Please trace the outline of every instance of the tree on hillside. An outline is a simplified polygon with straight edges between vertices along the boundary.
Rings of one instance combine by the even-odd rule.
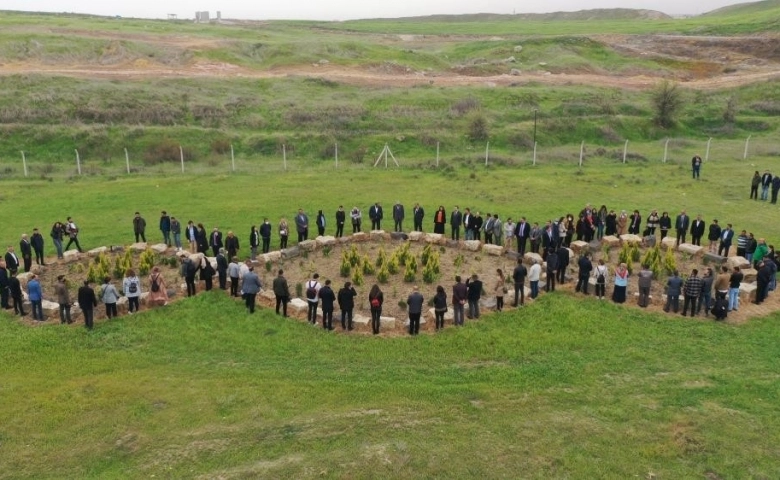
[[[652,92],[652,105],[655,111],[654,121],[656,125],[662,128],[670,128],[674,126],[676,116],[684,104],[681,91],[679,89],[677,84],[665,80]]]
[[[480,112],[479,112],[472,115],[469,120],[467,136],[472,141],[486,141],[489,137],[489,128],[488,121],[484,115]]]

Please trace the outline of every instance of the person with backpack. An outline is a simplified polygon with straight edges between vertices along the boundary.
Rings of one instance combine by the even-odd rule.
[[[149,304],[166,305],[168,302],[167,288],[159,267],[155,266],[153,268],[149,278],[150,289],[149,298]]]
[[[600,259],[597,266],[594,270],[594,274],[596,281],[595,294],[600,300],[604,300],[605,296],[606,288],[606,281],[608,274],[608,268],[605,264],[604,260]]]
[[[120,295],[116,288],[111,282],[111,277],[105,277],[103,286],[102,287],[101,299],[105,306],[107,319],[110,319],[118,316],[117,307],[117,302],[120,297]]]
[[[316,324],[317,318],[317,308],[319,301],[319,292],[322,287],[318,280],[319,276],[318,272],[314,274],[311,279],[306,282],[306,288],[305,293],[308,305],[307,321],[313,324]]]
[[[123,290],[124,294],[128,299],[128,313],[131,314],[139,310],[139,301],[141,293],[141,284],[140,280],[136,275],[135,271],[131,268],[126,271],[124,280],[123,281]]]
[[[377,284],[374,284],[371,289],[368,296],[371,314],[371,319],[372,333],[375,335],[379,333],[383,300],[383,293]]]

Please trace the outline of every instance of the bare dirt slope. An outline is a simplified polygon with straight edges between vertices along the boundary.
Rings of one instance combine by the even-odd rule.
[[[0,64],[0,74],[42,74],[92,78],[96,77],[122,79],[210,77],[265,78],[282,78],[290,76],[316,77],[357,86],[409,86],[430,84],[440,86],[507,86],[536,82],[555,86],[580,84],[639,90],[652,87],[662,78],[675,80],[690,88],[704,90],[728,88],[780,78],[780,35],[732,37],[656,35],[600,35],[592,38],[625,55],[666,61],[671,65],[681,65],[671,76],[668,69],[657,74],[644,72],[597,73],[573,70],[562,73],[551,73],[542,69],[517,71],[499,75],[474,75],[456,69],[434,72],[394,67],[393,63],[361,67],[345,67],[332,64],[307,64],[265,69],[255,69],[233,64],[201,60],[190,60],[180,65],[168,65],[143,59],[108,65],[96,64],[71,64],[29,61]],[[130,35],[131,39],[162,47],[191,48],[207,48],[220,40],[183,36]],[[76,35],[112,38],[109,32],[70,32]],[[442,41],[433,37],[422,40],[414,36],[416,41]]]

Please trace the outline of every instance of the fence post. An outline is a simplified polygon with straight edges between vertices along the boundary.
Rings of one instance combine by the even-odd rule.
[[[534,142],[533,149],[533,160],[532,165],[535,166],[536,166],[537,156],[537,142]]]
[[[666,163],[668,154],[668,146],[670,139],[667,138],[665,144],[664,150],[663,163]]]
[[[626,140],[624,147],[623,158],[623,164],[625,164],[627,159],[627,151],[629,143],[629,140]]]
[[[287,171],[286,152],[286,146],[287,145],[283,144],[283,160],[284,170]]]
[[[712,139],[713,138],[709,138],[707,144],[705,156],[705,162],[708,162],[709,160],[710,150]]]
[[[22,158],[23,162],[23,166],[24,176],[27,177],[28,175],[28,171],[26,161],[25,152],[23,151],[21,151]]]
[[[75,149],[77,165],[77,170],[80,177],[82,173],[81,167],[80,158],[80,157],[79,153],[77,149]]]
[[[748,159],[749,143],[752,136],[750,134],[746,140],[744,152],[743,156],[743,160]]]
[[[440,142],[437,141],[436,156],[436,168],[440,167],[439,166],[440,150]]]
[[[183,149],[181,145],[180,146],[180,155],[181,167],[181,171],[183,174],[185,170],[184,165],[184,160]]]
[[[234,148],[232,144],[231,143],[230,149],[231,147],[231,160],[232,172],[235,172],[235,163]]]
[[[338,144],[336,141],[335,146],[335,165],[337,169],[338,167]]]
[[[485,158],[485,166],[488,166],[489,156],[489,140],[486,145]]]
[[[131,174],[130,173],[129,154],[127,148],[124,148],[124,150],[126,161],[126,170],[127,174]]]
[[[584,149],[585,141],[583,140],[581,144],[580,154],[579,161],[579,167],[581,168],[583,163]]]

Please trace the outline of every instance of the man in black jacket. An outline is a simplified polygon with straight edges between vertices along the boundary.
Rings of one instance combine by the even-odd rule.
[[[483,285],[476,274],[473,274],[470,279],[467,279],[466,284],[467,291],[468,309],[467,319],[478,319],[480,315],[479,308],[479,301],[481,296]]]
[[[518,307],[518,298],[522,307],[524,304],[524,282],[527,275],[527,270],[523,263],[522,258],[519,258],[516,266],[513,272],[514,290],[515,296],[514,307]]]
[[[6,267],[8,271],[11,275],[17,273],[19,266],[19,259],[14,250],[14,247],[9,245],[7,248],[7,252],[5,255],[5,261]]]
[[[33,228],[33,233],[31,239],[31,244],[36,256],[36,263],[40,265],[45,265],[44,256],[44,239],[37,228]]]
[[[4,309],[8,309],[10,308],[8,300],[9,300],[9,273],[6,267],[6,263],[2,260],[0,260],[0,308]]]
[[[216,257],[217,269],[219,284],[219,288],[222,290],[226,290],[227,272],[228,267],[228,263],[227,259],[225,255],[225,250],[224,248],[219,251]]]
[[[383,217],[383,211],[381,206],[379,202],[377,202],[369,208],[369,217],[372,222],[372,230],[381,230],[381,221]]]
[[[704,234],[705,230],[705,221],[702,219],[701,215],[697,215],[697,219],[692,222],[690,229],[690,231],[692,238],[692,244],[699,246],[701,245],[701,238]]]
[[[270,244],[270,240],[272,231],[272,227],[268,219],[269,218],[264,218],[264,223],[259,227],[259,232],[262,239],[262,253],[269,253]]]
[[[676,246],[678,246],[682,243],[685,243],[686,238],[686,234],[689,228],[690,222],[690,217],[687,215],[685,210],[682,210],[680,214],[676,218],[675,222],[676,236]]]
[[[209,237],[209,243],[212,249],[213,255],[215,257],[218,253],[220,248],[224,247],[223,243],[222,234],[216,226],[212,233]]]
[[[93,328],[94,308],[97,307],[97,299],[94,291],[90,286],[90,281],[85,279],[83,286],[78,289],[78,303],[84,316],[85,323],[85,327],[90,330]]]
[[[21,252],[25,272],[29,272],[31,268],[32,262],[32,247],[29,239],[27,234],[23,234],[20,241],[20,254]]]
[[[451,215],[450,221],[451,229],[451,240],[460,240],[460,232],[461,226],[463,222],[463,214],[459,211],[459,207],[456,205]]]
[[[140,216],[140,212],[135,212],[135,216],[133,220],[133,225],[136,244],[139,242],[139,238],[144,242],[146,242],[145,236],[145,232],[146,222],[144,218]]]
[[[529,239],[531,231],[531,226],[527,221],[525,217],[521,217],[515,226],[515,230],[514,234],[517,240],[517,251],[521,256],[525,254],[526,246],[528,238]]]
[[[329,330],[333,330],[332,321],[333,318],[334,304],[336,297],[331,287],[331,281],[328,279],[323,287],[321,287],[318,293],[320,299],[322,303],[323,323],[323,328]]]
[[[346,213],[344,210],[343,205],[340,205],[336,213],[336,232],[335,236],[338,238],[343,236],[343,231],[346,218]]]
[[[338,295],[338,302],[341,313],[341,324],[343,330],[353,330],[353,320],[354,298],[358,295],[352,286],[351,282],[347,281],[342,289],[339,290]]]
[[[240,248],[239,244],[239,240],[237,236],[235,236],[233,232],[229,231],[225,240],[225,249],[228,257],[231,258],[236,257]]]
[[[393,206],[393,210],[394,230],[396,232],[402,232],[403,230],[402,223],[405,216],[404,206],[399,201]]]
[[[587,253],[584,253],[578,261],[579,272],[578,275],[578,282],[575,291],[580,292],[580,290],[583,294],[588,295],[588,286],[589,282],[590,274],[593,268],[592,263]]]
[[[559,284],[563,285],[565,282],[565,276],[566,270],[570,262],[570,256],[568,248],[561,246],[557,252],[558,263],[557,274],[557,280]]]
[[[27,314],[23,309],[23,296],[21,286],[16,273],[13,273],[8,281],[10,294],[14,302],[14,313],[18,313],[21,316],[26,316]]]
[[[546,260],[547,268],[545,291],[548,292],[555,291],[555,285],[558,267],[558,256],[555,250],[551,248],[548,252]]]
[[[422,232],[423,221],[425,213],[423,207],[416,203],[413,212],[414,230]]]

